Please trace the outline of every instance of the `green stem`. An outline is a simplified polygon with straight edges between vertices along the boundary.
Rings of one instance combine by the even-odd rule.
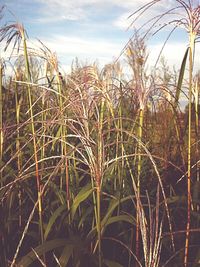
[[[2,104],[3,106],[2,96],[2,92],[3,84],[2,86],[3,80],[3,67],[1,61],[0,63],[0,160],[2,160],[3,146],[3,128],[2,130],[3,126],[3,117],[2,110],[3,112],[3,108]]]
[[[191,220],[191,137],[192,119],[191,121],[192,115],[192,99],[193,71],[193,63],[194,51],[195,39],[195,35],[191,29],[190,34],[190,42],[189,61],[189,93],[188,118],[188,167],[187,174],[188,172],[187,179],[187,219],[186,234],[185,247],[184,262],[184,266],[187,267],[188,265],[189,242],[189,236]]]
[[[3,66],[0,60],[0,162],[2,165],[3,153],[3,91],[2,93],[3,85]],[[2,182],[3,175],[1,171],[0,178],[0,182],[2,188],[3,185],[3,180]]]
[[[18,85],[16,82],[15,87],[15,97],[16,115],[16,120],[17,130],[16,147],[16,151],[18,151],[17,158],[17,164],[18,176],[20,176],[22,163],[22,152],[20,149],[20,133],[19,129],[20,119],[20,112],[21,104],[20,104],[22,99],[18,97]],[[19,197],[19,227],[21,227],[22,223],[22,198],[21,193],[22,190],[19,185],[18,199]],[[17,76],[16,79],[17,81]]]
[[[139,111],[139,119],[138,136],[138,142],[139,140],[138,147],[138,156],[137,173],[137,189],[138,199],[140,199],[140,185],[141,167],[142,164],[141,149],[142,136],[143,130],[142,132],[143,124],[144,111],[145,110],[141,109]],[[137,208],[136,225],[136,256],[139,260],[139,235],[140,231],[139,220],[139,209],[140,209],[138,201],[137,202]],[[135,263],[137,264],[136,266],[139,264]]]
[[[96,179],[97,189],[97,223],[98,241],[98,247],[99,263],[99,267],[103,266],[102,265],[101,248],[101,202],[100,204],[101,198],[100,200],[101,195],[101,191],[102,175],[102,165],[103,157],[102,159],[103,153],[102,133],[103,127],[104,108],[105,101],[106,100],[102,99],[100,111],[99,125],[98,134],[98,148],[97,167]]]
[[[100,204],[101,190],[99,185],[97,188],[97,221],[98,219],[97,224],[98,240],[98,249],[99,263],[99,267],[102,267],[102,263],[101,250],[101,215],[100,217],[101,213],[101,208]]]
[[[29,63],[28,52],[27,48],[26,39],[24,31],[24,29],[22,26],[21,33],[21,34],[23,42],[24,58],[25,60],[26,76],[28,84],[28,86],[27,84],[28,90],[29,108],[30,112],[31,126],[33,138],[34,153],[35,163],[35,170],[37,187],[38,195],[38,199],[39,219],[39,225],[41,240],[42,244],[44,241],[43,225],[42,212],[42,207],[41,188],[41,183],[39,173],[39,168],[37,150],[37,146],[35,133],[35,129],[33,112],[32,103],[31,90],[30,86],[31,80],[30,70]]]
[[[198,82],[196,82],[195,89],[195,120],[196,136],[196,157],[197,161],[200,157],[199,152],[199,107],[198,109],[199,105],[199,91]],[[200,178],[200,164],[198,163],[197,162],[196,174],[196,180],[199,184]],[[199,204],[196,205],[196,210],[199,211]]]

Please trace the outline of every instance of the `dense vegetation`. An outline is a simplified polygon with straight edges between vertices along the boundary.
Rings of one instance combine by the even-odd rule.
[[[185,26],[189,36],[189,44],[182,61],[179,72],[171,72],[163,58],[153,71],[148,70],[146,65],[148,54],[144,38],[137,31],[123,51],[131,71],[131,80],[124,79],[123,66],[118,62],[107,65],[101,70],[95,64],[82,66],[78,61],[74,63],[70,74],[66,75],[60,70],[57,57],[41,42],[39,50],[28,49],[28,40],[23,26],[19,23],[0,25],[0,44],[18,53],[14,60],[11,53],[12,74],[7,74],[8,62],[0,58],[0,202],[0,266],[28,266],[105,267],[118,267],[143,266],[148,267],[173,266],[200,266],[200,215],[199,144],[199,98],[200,76],[193,72],[194,48],[199,35],[199,8],[189,2],[176,0],[176,4],[186,10],[186,19],[178,21]],[[183,94],[188,103],[184,111],[180,108]],[[155,1],[140,10],[148,9]]]

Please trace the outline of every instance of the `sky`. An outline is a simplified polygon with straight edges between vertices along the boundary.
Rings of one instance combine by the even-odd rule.
[[[137,21],[132,26],[134,16],[128,17],[132,14],[140,7],[150,1],[148,0],[31,0],[0,0],[0,5],[5,5],[3,22],[19,21],[24,25],[29,37],[29,42],[35,45],[39,45],[38,39],[42,41],[52,52],[56,52],[62,67],[65,72],[69,72],[72,61],[77,57],[83,64],[92,63],[97,60],[101,66],[110,63],[118,58],[122,50],[134,33],[135,29],[137,29],[149,19],[172,7],[175,1],[173,0],[166,0],[160,1],[150,9]],[[173,33],[164,49],[163,54],[168,64],[179,69],[183,56],[188,44],[187,35],[184,30],[180,29]],[[148,39],[149,64],[153,66],[155,63],[160,50],[171,29],[166,28]],[[0,50],[1,56],[4,55],[1,46]],[[166,17],[164,17],[162,22],[166,22]],[[144,26],[144,31],[148,27]]]

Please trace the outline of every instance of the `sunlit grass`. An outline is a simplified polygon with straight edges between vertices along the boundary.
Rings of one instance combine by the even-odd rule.
[[[199,34],[199,7],[194,7],[191,1],[176,1],[186,12],[188,17],[170,22],[186,27],[189,34],[189,44],[176,77],[163,62],[152,72],[146,68],[148,52],[144,36],[138,30],[125,51],[126,62],[132,70],[131,80],[127,80],[120,62],[111,63],[101,70],[95,65],[82,65],[77,61],[68,76],[61,72],[56,55],[40,41],[38,51],[29,49],[24,27],[18,23],[3,25],[0,30],[0,40],[6,49],[11,47],[10,61],[13,65],[13,74],[7,74],[6,64],[2,58],[0,62],[0,170],[1,175],[0,202],[1,217],[0,222],[0,261],[3,266],[59,266],[74,267],[78,266],[121,267],[140,266],[144,267],[177,266],[198,266],[199,258],[199,134],[199,74],[195,75],[193,69],[195,41]],[[183,113],[180,108],[180,95],[183,90],[189,92],[188,105]],[[152,1],[133,14],[138,18],[160,1]],[[185,69],[189,58],[189,78],[186,82]],[[18,59],[14,61],[12,57],[12,51],[17,51]]]

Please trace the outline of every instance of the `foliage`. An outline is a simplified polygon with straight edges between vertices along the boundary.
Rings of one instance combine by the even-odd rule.
[[[61,73],[56,55],[40,41],[40,50],[33,52],[28,47],[28,39],[22,24],[2,25],[0,32],[0,40],[5,42],[5,49],[12,45],[12,51],[18,50],[18,57],[15,62],[10,58],[13,65],[13,73],[9,76],[2,58],[0,62],[0,177],[1,181],[0,194],[0,250],[0,261],[2,266],[58,266],[75,267],[81,266],[118,267],[143,266],[147,267],[170,266],[199,266],[200,191],[199,168],[199,75],[190,77],[190,102],[183,113],[180,98],[184,87],[188,86],[184,80],[184,76],[189,49],[185,53],[177,80],[163,61],[156,71],[151,72],[146,68],[147,50],[144,38],[137,33],[127,47],[126,53],[127,61],[132,71],[132,80],[126,80],[120,62],[107,65],[101,71],[95,64],[82,66],[77,60],[69,75]],[[188,192],[188,137],[190,141],[190,170],[191,188]],[[158,1],[153,1],[144,8],[148,9]],[[187,10],[186,3],[176,0]],[[188,237],[189,243],[188,248],[184,243]],[[21,44],[23,54],[19,48]]]

